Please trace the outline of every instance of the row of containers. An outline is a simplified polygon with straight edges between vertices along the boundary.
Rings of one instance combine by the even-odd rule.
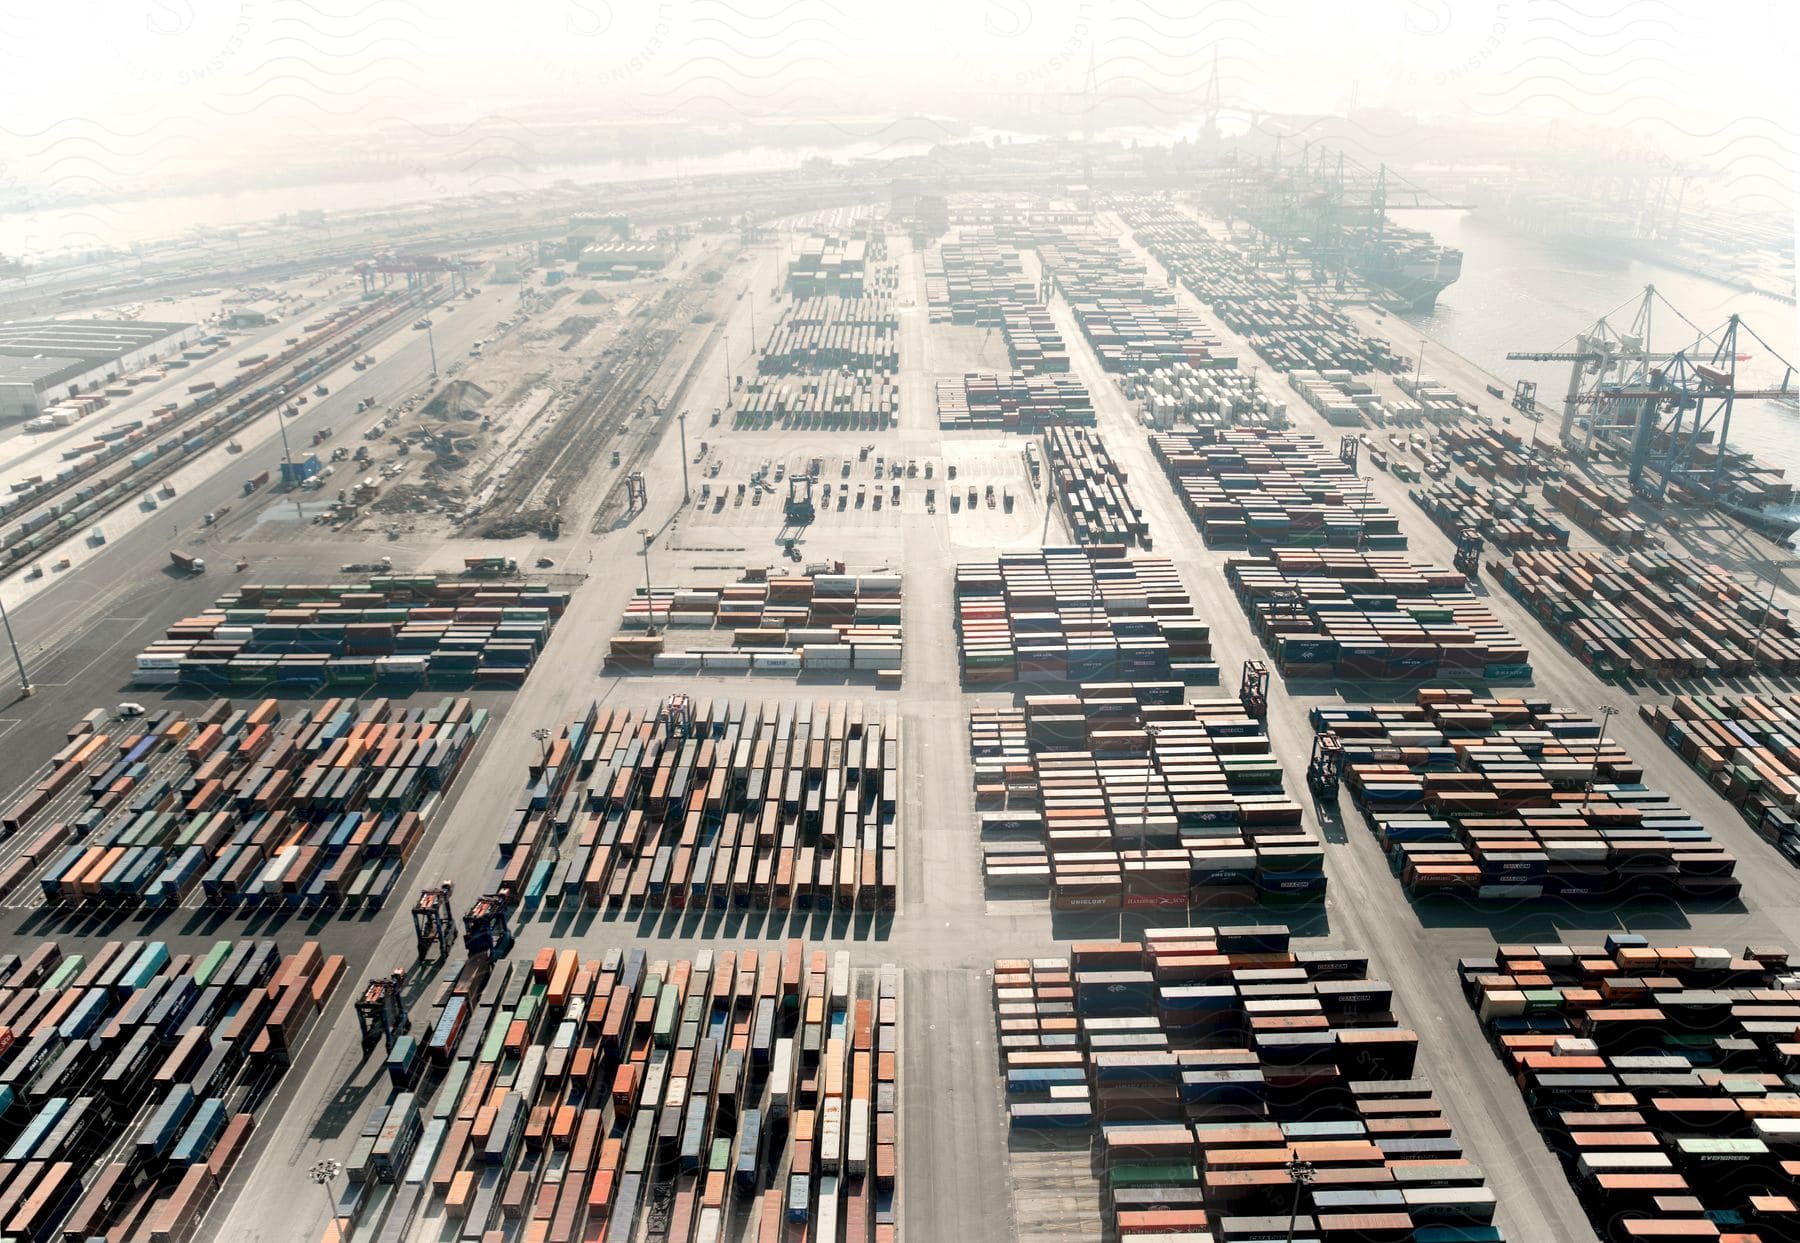
[[[901,730],[896,709],[852,700],[787,703],[692,699],[677,694],[645,711],[592,706],[545,743],[498,838],[498,861],[488,891],[526,913],[575,905],[617,910],[708,908],[894,910],[899,886]]]
[[[1186,702],[1181,683],[1086,684],[1073,694],[1027,696],[1020,708],[975,708],[969,717],[970,746],[982,842],[984,882],[991,894],[1049,893],[1054,910],[1183,909],[1320,901],[1327,891],[1321,842],[1303,826],[1301,806],[1283,793],[1283,775],[1263,722],[1249,716],[1235,698]]]
[[[1212,547],[1327,546],[1403,551],[1408,545],[1396,516],[1375,498],[1352,464],[1311,435],[1250,429],[1204,430],[1151,436],[1152,452],[1206,543]]]
[[[1763,837],[1792,862],[1800,863],[1800,707],[1800,697],[1791,693],[1741,696],[1679,696],[1667,705],[1640,704],[1639,716]]]
[[[1073,233],[1051,225],[1040,232],[1038,247],[1044,270],[1067,300],[1078,325],[1105,370],[1117,373],[1151,371],[1178,364],[1233,367],[1237,361],[1194,311],[1179,303],[1168,287],[1151,283],[1146,268],[1112,238],[1095,233]]]
[[[1327,303],[1302,300],[1284,259],[1276,257],[1273,269],[1260,268],[1237,245],[1215,238],[1207,228],[1172,204],[1137,203],[1121,213],[1136,240],[1181,284],[1193,292],[1231,331],[1246,338],[1262,359],[1279,371],[1335,369],[1361,374],[1371,371],[1400,371],[1406,364],[1385,339],[1364,335],[1344,313]]]
[[[1004,375],[989,372],[967,373],[960,379],[940,379],[936,385],[936,405],[939,428],[946,431],[993,430],[1037,434],[1054,425],[1094,426],[1095,414],[1090,393],[1079,379],[1061,374],[1033,375],[1018,370]]]
[[[1408,494],[1442,532],[1457,540],[1467,528],[1477,531],[1488,544],[1503,552],[1566,549],[1569,543],[1570,529],[1544,514],[1520,486],[1504,484],[1480,485],[1460,475],[1450,484],[1437,482],[1409,489]]]
[[[883,298],[811,297],[791,306],[758,352],[757,370],[764,375],[836,370],[840,368],[865,369],[891,375],[898,370],[898,316],[893,301]]]
[[[1287,404],[1273,392],[1261,387],[1255,377],[1217,359],[1200,365],[1180,362],[1155,370],[1118,376],[1118,384],[1126,397],[1140,403],[1148,420],[1154,427],[1169,428],[1184,420],[1198,427],[1257,427],[1278,430],[1288,426]]]
[[[650,958],[644,949],[610,950],[590,959],[574,948],[543,947],[531,961],[468,959],[449,972],[427,1005],[417,1036],[402,1034],[387,1055],[390,1080],[338,1153],[348,1175],[334,1210],[361,1238],[518,1238],[533,1243],[626,1243],[649,1236],[684,1243],[825,1241],[890,1243],[898,1237],[896,1203],[900,973],[892,966],[857,971],[844,950],[831,955],[790,940],[781,950],[705,948],[690,958]]]
[[[1002,314],[1002,324],[1010,364],[1017,371],[1029,375],[1065,373],[1071,368],[1066,344],[1049,309],[1041,304],[1006,307]]]
[[[1503,1238],[1495,1224],[1496,1196],[1462,1146],[1431,1086],[1417,1071],[1418,1036],[1397,1022],[1391,986],[1367,976],[1367,954],[1351,948],[1296,949],[1286,926],[1149,928],[1139,940],[1074,944],[1066,957],[999,960],[993,969],[996,1018],[1010,1124],[1013,1135],[1055,1129],[1088,1131],[1106,1237],[1126,1240],[1175,1239],[1238,1243],[1281,1239],[1485,1243]]]
[[[1530,445],[1508,428],[1447,423],[1438,428],[1438,434],[1453,462],[1484,480],[1509,483],[1521,487],[1543,478],[1545,461],[1535,450],[1535,428]]]
[[[1264,557],[1234,557],[1226,563],[1226,577],[1259,637],[1289,677],[1408,681],[1455,677],[1494,684],[1531,681],[1528,652],[1484,601],[1472,593],[1462,572],[1411,561],[1401,554],[1345,550],[1276,548]]]
[[[1507,903],[1551,897],[1568,902],[1614,902],[1647,897],[1714,903],[1735,900],[1741,889],[1735,858],[1698,820],[1661,791],[1644,783],[1642,767],[1587,714],[1533,699],[1484,699],[1462,689],[1420,690],[1414,703],[1314,708],[1310,716],[1315,730],[1333,733],[1341,746],[1344,782],[1409,895]]]
[[[1652,535],[1645,523],[1631,512],[1633,493],[1621,482],[1601,482],[1566,473],[1545,481],[1542,490],[1545,500],[1607,545],[1617,548],[1634,548],[1653,543]]]
[[[174,1243],[194,1237],[253,1136],[258,1116],[273,1097],[286,1068],[345,972],[341,956],[325,956],[314,941],[285,956],[272,940],[219,941],[204,953],[175,953],[164,941],[107,941],[90,955],[46,942],[25,953],[0,954],[0,1229],[7,1240],[138,1240]]]
[[[450,788],[487,724],[487,712],[460,698],[408,709],[379,697],[361,702],[336,698],[286,717],[272,698],[243,709],[218,699],[189,717],[169,708],[152,712],[111,733],[99,711],[77,726],[38,784],[3,814],[0,831],[34,834],[0,872],[0,894],[14,889],[35,874],[45,903],[148,915],[199,900],[210,908],[243,912],[277,909],[354,913],[379,908],[391,894],[445,791]]]
[[[898,425],[901,389],[891,376],[865,368],[860,370],[835,370],[816,375],[763,377],[748,381],[733,410],[733,427],[739,430],[884,430]]]
[[[1129,489],[1126,472],[1109,451],[1100,433],[1079,427],[1051,426],[1045,432],[1046,457],[1051,485],[1073,538],[1079,545],[1104,544],[1150,547],[1149,522]]]
[[[1775,1243],[1800,1238],[1800,1184],[1792,1157],[1800,1127],[1800,1104],[1792,1090],[1800,981],[1783,946],[1750,946],[1735,954],[1725,947],[1654,944],[1645,936],[1622,930],[1595,944],[1499,944],[1491,956],[1463,958],[1458,967],[1464,993],[1551,1152],[1555,1154],[1599,1237],[1609,1243],[1655,1240],[1676,1243]]]
[[[1389,427],[1422,423],[1428,414],[1425,408],[1417,403],[1377,392],[1372,383],[1347,368],[1293,369],[1288,376],[1288,385],[1329,424],[1335,427]]]
[[[1044,301],[1025,273],[1018,248],[998,241],[991,229],[962,229],[958,239],[925,251],[924,274],[930,321],[970,325],[1003,326],[1006,314],[1039,305]]]
[[[1209,627],[1194,614],[1193,605],[1172,562],[1163,558],[1126,558],[1124,545],[1098,545],[1004,554],[995,562],[959,564],[955,574],[956,622],[965,684],[987,684],[1026,681],[1176,680],[1216,685],[1220,672],[1213,661]]]
[[[519,685],[528,674],[567,605],[568,594],[539,585],[481,583],[429,577],[380,580],[359,584],[249,586],[221,597],[212,608],[176,622],[137,656],[134,679],[139,685],[174,685],[218,689],[307,691],[328,684]]]
[[[1521,552],[1500,567],[1499,581],[1588,667],[1603,676],[1664,679],[1727,678],[1750,673],[1789,674],[1800,672],[1800,635],[1786,609],[1772,606],[1770,593],[1710,562],[1657,549],[1642,549],[1623,554],[1591,551]]]
[[[778,575],[756,568],[732,584],[664,589],[634,595],[609,646],[605,667],[610,672],[699,670],[845,676],[855,673],[898,676],[902,663],[902,577],[899,573]],[[677,631],[729,631],[732,650],[669,652],[669,642]]]
[[[221,384],[206,383],[186,405],[164,405],[145,418],[129,420],[99,434],[83,453],[48,477],[37,477],[14,484],[0,504],[0,544],[14,560],[42,548],[45,540],[144,492],[151,483],[169,473],[179,461],[226,436],[248,419],[286,401],[285,391],[360,351],[362,335],[411,312],[417,304],[412,298],[387,298],[344,311],[311,329],[306,337],[255,368],[231,377]]]

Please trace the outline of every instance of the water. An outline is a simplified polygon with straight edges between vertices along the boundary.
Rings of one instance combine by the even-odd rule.
[[[1506,361],[1507,351],[1571,349],[1573,336],[1624,303],[1624,309],[1610,317],[1616,330],[1629,331],[1638,300],[1648,283],[1697,326],[1711,332],[1735,312],[1786,360],[1800,359],[1800,325],[1794,306],[1741,292],[1702,277],[1635,260],[1590,253],[1512,235],[1480,222],[1475,214],[1442,211],[1394,212],[1397,222],[1430,231],[1439,242],[1463,249],[1464,263],[1460,279],[1441,294],[1434,309],[1404,316],[1433,338],[1510,382],[1520,378],[1538,381],[1540,402],[1559,411],[1569,372],[1568,364]],[[1734,404],[1730,443],[1800,481],[1800,412],[1756,400]],[[1754,356],[1740,365],[1739,386],[1779,384],[1782,368],[1769,350],[1740,334],[1740,351]],[[1670,351],[1692,344],[1694,331],[1659,301],[1653,318],[1651,349]],[[1394,347],[1404,355],[1418,344],[1395,338]]]

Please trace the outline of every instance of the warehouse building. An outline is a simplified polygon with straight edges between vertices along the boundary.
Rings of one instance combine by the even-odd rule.
[[[47,406],[139,369],[186,346],[198,329],[192,324],[147,321],[71,320],[67,321],[31,321],[0,324],[0,423],[37,417]]]

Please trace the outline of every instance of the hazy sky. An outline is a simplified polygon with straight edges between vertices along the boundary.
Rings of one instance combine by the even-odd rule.
[[[383,160],[411,133],[424,145],[454,143],[464,125],[511,126],[517,154],[554,141],[560,120],[641,119],[704,125],[772,115],[914,111],[962,113],[1080,91],[1091,70],[1100,101],[1130,101],[1173,124],[1195,115],[1216,56],[1226,107],[1307,113],[1355,106],[1540,127],[1548,119],[1622,130],[1631,144],[1709,157],[1790,195],[1794,110],[1785,95],[1800,54],[1798,4],[1741,0],[1357,0],[1353,2],[1141,0],[581,0],[467,4],[433,0],[0,0],[0,197],[169,182],[198,155],[251,169],[328,150]]]

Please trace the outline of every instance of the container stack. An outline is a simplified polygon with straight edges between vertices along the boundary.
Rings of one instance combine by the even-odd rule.
[[[1753,827],[1790,860],[1800,863],[1800,722],[1800,697],[1791,693],[1741,696],[1679,696],[1667,705],[1639,705],[1640,716]]]
[[[936,387],[939,427],[944,430],[1000,430],[1036,435],[1049,426],[1060,424],[1094,426],[1095,414],[1090,394],[1080,380],[1066,376],[1034,376],[1015,371],[1006,377],[993,373],[969,373],[960,380],[938,380]]]
[[[1461,959],[1459,973],[1465,994],[1587,1211],[1609,1243],[1636,1243],[1648,1239],[1775,1241],[1800,1237],[1789,1136],[1795,1130],[1789,997],[1800,984],[1782,947],[1748,946],[1739,954],[1711,946],[1652,946],[1645,936],[1619,931],[1597,944],[1499,945],[1492,957]]]
[[[892,376],[898,369],[898,315],[892,300],[880,298],[809,297],[792,306],[761,348],[757,360],[757,370],[764,375],[823,372],[845,368]]]
[[[990,890],[1048,891],[1054,910],[1186,909],[1323,900],[1326,887],[1320,843],[1302,827],[1301,807],[1282,793],[1283,776],[1262,723],[1246,715],[1238,700],[1184,701],[1181,683],[1084,684],[1075,694],[1026,697],[1023,709],[975,709],[970,720],[971,750],[983,838],[984,879]]]
[[[424,1074],[375,1103],[335,1156],[347,1168],[336,1211],[389,1238],[521,1238],[549,1243],[658,1237],[672,1240],[805,1239],[892,1243],[896,1236],[900,972],[893,966],[854,971],[847,952],[812,951],[793,940],[780,949],[702,949],[691,957],[651,960],[644,950],[608,950],[593,959],[554,945],[508,960],[469,959],[440,984],[424,1013]]]
[[[1570,901],[1620,901],[1653,896],[1721,902],[1738,896],[1734,857],[1666,793],[1644,785],[1642,767],[1589,716],[1532,699],[1479,699],[1465,690],[1425,690],[1413,704],[1314,709],[1314,729],[1335,732],[1341,742],[1345,782],[1410,895],[1505,901],[1550,897]]]
[[[896,906],[900,869],[899,776],[901,737],[896,710],[854,701],[789,704],[690,700],[679,694],[646,712],[592,705],[533,761],[517,805],[500,832],[498,865],[488,891],[527,912],[578,904],[622,910],[704,908],[891,910]]]
[[[178,621],[138,656],[134,680],[139,684],[306,694],[324,685],[408,688],[423,685],[517,686],[525,680],[567,604],[567,594],[538,586],[426,578],[376,578],[365,584],[245,586],[200,614]]]
[[[761,569],[728,586],[657,589],[651,597],[637,591],[621,620],[621,632],[612,639],[605,666],[611,671],[644,670],[678,673],[706,670],[728,673],[757,672],[795,676],[801,673],[898,672],[902,664],[901,577],[898,573],[775,575]],[[667,643],[675,631],[730,631],[731,649],[667,652]],[[638,633],[654,626],[664,632],[653,637]]]
[[[1453,570],[1415,563],[1398,554],[1328,550],[1275,549],[1266,557],[1232,558],[1225,573],[1265,646],[1288,676],[1370,680],[1411,680],[1449,677],[1492,682],[1523,682],[1531,678],[1527,651],[1482,601],[1470,593],[1464,575]]]
[[[1128,489],[1125,471],[1115,461],[1098,432],[1053,425],[1045,433],[1046,454],[1052,485],[1071,533],[1079,544],[1114,544],[1125,546],[1149,543],[1148,522]]]
[[[8,833],[45,826],[0,876],[0,891],[17,885],[35,872],[46,903],[152,914],[199,900],[215,909],[243,912],[280,910],[357,912],[378,909],[394,889],[442,793],[449,789],[487,723],[487,712],[464,699],[443,699],[432,707],[402,709],[387,699],[334,699],[286,718],[272,698],[243,710],[219,699],[189,718],[170,710],[155,711],[109,733],[80,732],[53,757],[46,778],[3,816]]]
[[[1717,564],[1646,548],[1623,555],[1595,552],[1521,552],[1501,567],[1501,583],[1582,661],[1599,674],[1664,678],[1724,678],[1757,671],[1772,674],[1800,673],[1800,637],[1785,609],[1768,607],[1768,590],[1738,579]]]
[[[1529,446],[1518,436],[1506,429],[1446,424],[1438,432],[1455,462],[1481,478],[1524,485],[1542,478],[1542,463],[1533,446]]]
[[[1219,674],[1212,657],[1209,627],[1198,618],[1173,563],[1163,558],[1125,559],[1123,545],[1096,545],[1085,548],[1054,548],[1004,555],[996,562],[959,564],[956,574],[957,623],[964,681],[973,685],[1022,681],[1176,680],[1216,684]]]
[[[1521,488],[1493,484],[1484,489],[1459,475],[1452,484],[1432,483],[1409,489],[1408,494],[1430,517],[1437,527],[1454,538],[1465,528],[1477,529],[1488,543],[1505,552],[1541,549],[1549,551],[1568,547],[1569,529],[1539,512]]]
[[[925,282],[931,321],[970,325],[1002,326],[1006,313],[1042,303],[1025,272],[1017,248],[998,242],[991,229],[962,229],[960,241],[945,241],[935,252],[927,251],[925,259]]]
[[[1437,422],[1459,419],[1474,409],[1471,403],[1466,402],[1451,389],[1428,375],[1415,376],[1402,373],[1395,377],[1395,385],[1418,403],[1427,419]]]
[[[897,424],[901,390],[892,375],[866,370],[832,370],[822,374],[763,377],[747,381],[744,394],[733,410],[733,427],[739,430],[764,430],[778,427],[787,430],[884,430]]]
[[[1645,524],[1631,513],[1631,496],[1621,487],[1601,484],[1566,473],[1561,479],[1544,482],[1543,489],[1545,499],[1608,546],[1619,548],[1635,548],[1651,543],[1651,533]]]
[[[1286,926],[1149,928],[1140,941],[1073,944],[1068,958],[1006,959],[995,963],[995,1004],[1012,1130],[1097,1127],[1093,1156],[1106,1204],[1108,1237],[1254,1240],[1295,1239],[1494,1240],[1495,1196],[1458,1141],[1430,1087],[1415,1071],[1418,1036],[1395,1021],[1391,986],[1366,977],[1367,955],[1351,949],[1294,950]],[[1312,1177],[1296,1186],[1290,1163],[1305,1162]]]
[[[1011,365],[1018,371],[1031,375],[1068,372],[1070,363],[1066,345],[1048,308],[1041,305],[1009,307],[1003,311],[1002,321]]]
[[[258,1115],[344,973],[344,961],[309,941],[286,956],[269,940],[218,941],[205,953],[175,954],[163,941],[106,941],[90,954],[65,951],[54,941],[0,960],[0,1137],[0,1228],[9,1240],[114,1238],[162,1241],[193,1238],[253,1135]]]
[[[1317,438],[1303,434],[1239,429],[1152,435],[1152,450],[1209,546],[1222,547],[1325,545],[1383,550],[1405,549],[1407,542],[1396,517],[1371,495],[1352,469]]]
[[[1127,397],[1141,402],[1153,427],[1171,430],[1184,421],[1202,429],[1240,426],[1279,430],[1287,425],[1287,405],[1257,383],[1251,376],[1216,358],[1211,365],[1195,366],[1182,361],[1157,371],[1120,376],[1119,385]]]

